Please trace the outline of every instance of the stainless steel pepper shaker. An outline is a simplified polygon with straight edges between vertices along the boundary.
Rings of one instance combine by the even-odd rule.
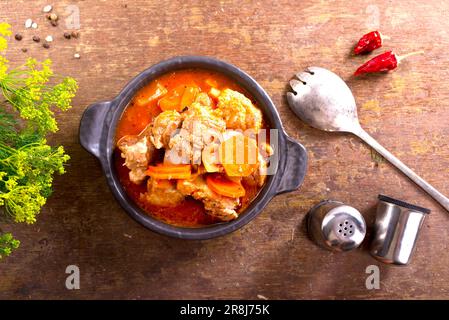
[[[379,202],[377,207],[376,218],[374,229],[374,236],[372,240],[370,253],[376,258],[384,263],[400,265],[407,265],[410,261],[414,251],[415,251],[418,234],[425,219],[430,210],[382,195],[378,195]]]
[[[323,247],[333,251],[349,251],[359,246],[362,242],[366,233],[366,224],[364,219],[360,212],[354,208],[337,201],[331,200],[324,200],[319,203],[309,211],[307,225],[310,237],[318,244]]]

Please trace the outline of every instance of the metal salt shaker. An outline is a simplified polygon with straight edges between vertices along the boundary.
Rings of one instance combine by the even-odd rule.
[[[334,251],[348,251],[358,247],[362,242],[366,234],[366,224],[364,219],[360,212],[354,208],[337,201],[331,200],[323,200],[309,211],[307,219],[307,224],[309,235],[316,243],[325,248]]]
[[[426,217],[430,212],[430,210],[379,194],[379,202],[377,208],[376,219],[374,229],[374,236],[372,240],[370,253],[376,258],[384,263],[400,265],[407,265],[410,261],[416,246],[418,235],[421,228]]]

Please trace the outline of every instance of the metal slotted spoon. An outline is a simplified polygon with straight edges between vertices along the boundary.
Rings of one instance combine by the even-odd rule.
[[[298,117],[311,126],[321,130],[340,132],[349,132],[354,134],[363,140],[386,159],[400,170],[436,200],[449,212],[449,199],[442,194],[403,163],[382,146],[361,127],[358,118],[355,100],[351,91],[344,81],[336,74],[326,69],[318,67],[310,67],[296,75],[299,80],[294,79],[290,81],[290,85],[295,93],[288,92],[287,97],[290,107]]]

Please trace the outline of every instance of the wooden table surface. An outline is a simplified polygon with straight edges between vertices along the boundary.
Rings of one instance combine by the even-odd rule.
[[[12,40],[7,55],[13,65],[24,61],[27,56],[52,59],[57,73],[75,76],[80,86],[72,111],[58,115],[60,131],[51,138],[52,142],[63,144],[72,157],[66,175],[56,177],[53,194],[34,225],[3,224],[2,229],[13,232],[22,243],[20,249],[0,263],[0,298],[41,299],[81,299],[92,298],[159,299],[232,298],[261,299],[392,299],[449,298],[449,215],[427,195],[388,163],[380,161],[367,146],[351,135],[326,133],[310,128],[294,117],[285,100],[286,85],[296,72],[311,64],[331,69],[347,80],[356,98],[362,125],[381,143],[442,192],[449,195],[449,147],[447,142],[449,110],[449,61],[447,57],[449,46],[449,3],[444,1],[243,1],[102,1],[88,0],[53,1],[55,9],[61,16],[59,27],[51,27],[40,10],[49,1],[1,0],[0,19],[13,25],[13,32],[22,32],[26,38],[20,42]],[[166,58],[186,54],[208,55],[230,62],[252,75],[269,93],[277,106],[287,133],[305,145],[311,161],[303,186],[297,191],[275,197],[261,215],[239,231],[217,239],[205,241],[186,241],[168,238],[149,231],[129,218],[110,193],[98,161],[78,144],[78,128],[81,115],[89,104],[113,98],[129,80],[142,70]],[[348,253],[332,253],[318,247],[308,239],[304,225],[305,214],[312,205],[326,198],[337,199],[358,208],[363,214],[370,230],[373,224],[377,196],[379,192],[429,208],[433,211],[425,222],[412,263],[406,267],[395,267],[382,264],[370,256],[367,245]],[[384,75],[355,79],[350,75],[368,56],[352,57],[350,53],[355,42],[363,33],[377,28],[391,37],[377,54],[392,48],[398,55],[423,49],[425,53],[405,60],[396,71]],[[65,40],[62,36],[68,4],[79,7],[81,27],[79,40]],[[81,290],[65,289],[67,265],[78,265],[81,273]],[[367,290],[365,284],[369,264],[380,267],[380,290]],[[54,36],[55,40],[48,51],[30,40],[33,34]],[[24,21],[32,17],[40,27],[33,31],[24,29]],[[74,52],[80,52],[81,60],[73,59]]]

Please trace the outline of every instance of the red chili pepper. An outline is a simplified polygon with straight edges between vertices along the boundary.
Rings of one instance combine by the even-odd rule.
[[[423,51],[414,52],[407,54],[403,56],[398,56],[390,51],[381,54],[377,56],[366,62],[358,68],[354,74],[356,76],[367,73],[371,73],[382,72],[392,70],[396,68],[398,64],[405,58],[412,55],[423,53]]]
[[[368,53],[382,46],[382,36],[379,31],[372,31],[362,36],[358,42],[357,46],[354,49],[354,54]]]

